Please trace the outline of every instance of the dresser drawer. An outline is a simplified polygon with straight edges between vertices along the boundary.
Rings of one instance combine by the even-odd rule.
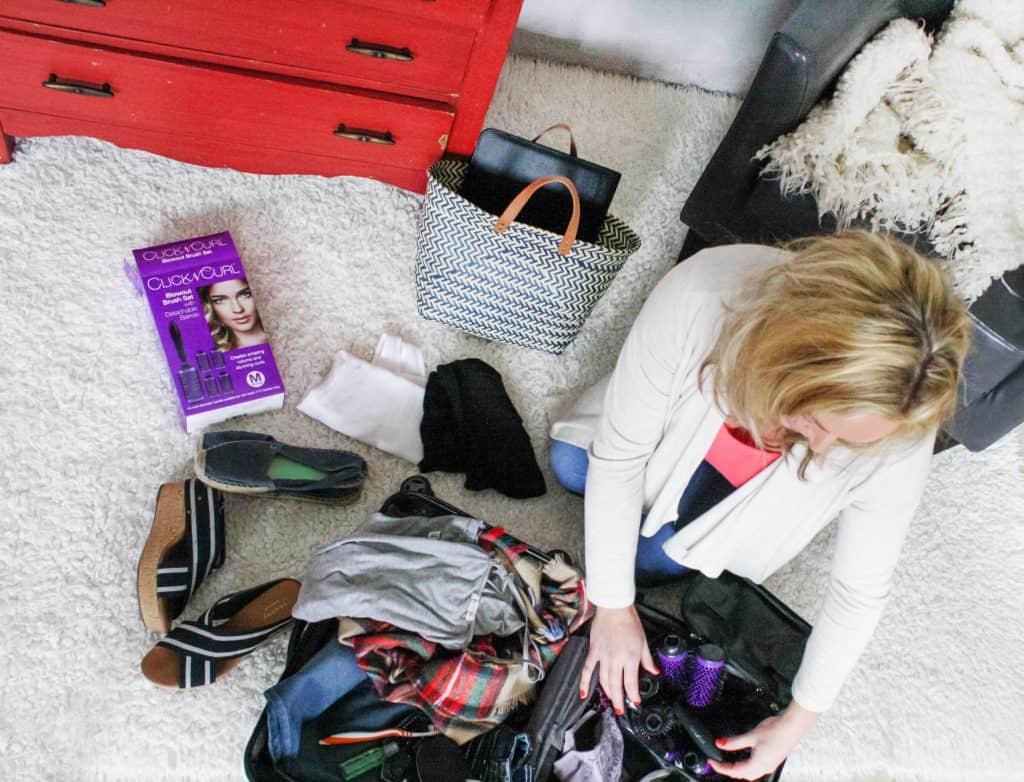
[[[125,39],[116,45],[133,48],[128,40],[175,47],[182,57],[200,59],[204,52],[246,60],[245,67],[261,69],[275,65],[301,68],[318,77],[334,81],[348,78],[376,82],[386,91],[423,90],[442,96],[459,93],[475,37],[475,30],[452,25],[444,20],[391,12],[390,7],[425,11],[435,5],[455,14],[457,0],[398,0],[371,5],[331,0],[290,0],[239,3],[235,0],[180,0],[158,3],[145,0],[109,0],[105,6],[94,7],[53,0],[9,0],[0,3],[0,26],[4,17]],[[486,7],[486,3],[459,1],[468,9]]]
[[[231,169],[259,174],[280,175],[358,176],[372,178],[422,194],[426,187],[426,170],[421,168],[398,168],[377,163],[284,150],[207,138],[182,136],[167,132],[153,131],[9,109],[0,106],[0,123],[5,131],[17,136],[41,136],[82,135],[106,140],[126,149],[138,149],[197,165]]]
[[[336,88],[181,63],[0,31],[0,66],[5,76],[4,90],[0,90],[0,106],[32,112],[220,140],[379,163],[404,168],[425,168],[440,157],[453,119],[452,111],[419,101],[386,97]],[[72,81],[88,85],[76,95]],[[345,135],[335,135],[342,124]]]
[[[419,16],[423,18],[468,27],[478,27],[487,17],[491,0],[365,0],[363,4],[368,5],[397,14],[406,14]]]

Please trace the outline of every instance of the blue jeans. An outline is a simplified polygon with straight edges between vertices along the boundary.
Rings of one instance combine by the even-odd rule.
[[[365,672],[359,667],[351,648],[329,638],[327,643],[297,672],[264,692],[267,704],[268,748],[274,761],[296,756],[300,748],[301,727],[304,722],[318,716],[336,701],[367,680]]]
[[[676,532],[671,523],[665,523],[652,538],[639,535],[635,565],[635,579],[638,586],[645,587],[655,586],[674,581],[687,572],[686,568],[670,558],[663,550],[664,543]],[[552,440],[550,463],[555,476],[564,487],[575,494],[582,495],[584,491],[589,460],[586,449],[558,440]]]

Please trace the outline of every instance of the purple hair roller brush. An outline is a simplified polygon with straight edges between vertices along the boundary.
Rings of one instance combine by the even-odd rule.
[[[678,693],[684,692],[686,688],[686,670],[688,654],[683,640],[677,634],[667,634],[664,638],[661,645],[657,650],[656,654],[661,673],[670,689]]]
[[[683,751],[680,749],[674,735],[670,734],[665,736],[665,751],[663,758],[665,761],[674,765],[681,765],[684,754]]]
[[[690,706],[696,708],[704,708],[711,704],[716,697],[724,668],[724,653],[721,647],[714,644],[704,644],[699,647],[694,658],[693,675],[687,693],[687,701]]]
[[[202,378],[203,387],[206,394],[207,398],[212,398],[219,395],[220,391],[217,379],[212,375],[207,375]]]

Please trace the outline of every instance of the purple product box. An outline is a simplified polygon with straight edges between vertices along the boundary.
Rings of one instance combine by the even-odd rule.
[[[185,430],[189,433],[234,416],[282,408],[285,391],[257,305],[258,300],[248,282],[242,262],[228,231],[221,233],[132,251],[183,413]]]

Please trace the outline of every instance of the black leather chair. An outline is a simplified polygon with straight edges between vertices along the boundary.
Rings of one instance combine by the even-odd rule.
[[[837,222],[831,213],[820,217],[812,195],[784,195],[775,179],[760,177],[761,167],[754,156],[758,149],[799,125],[813,106],[832,89],[838,75],[860,48],[891,20],[903,16],[922,20],[930,29],[937,29],[953,7],[953,0],[803,0],[774,36],[734,121],[684,205],[680,219],[690,227],[679,260],[706,246],[741,242],[772,243],[792,238],[834,232]],[[944,426],[938,449],[959,442],[971,450],[982,450],[1024,421],[1024,266],[997,282],[969,308],[977,331],[968,359],[956,416]],[[934,252],[924,235],[901,234],[901,238],[928,255]]]
[[[981,450],[1001,438],[1024,420],[1024,265],[1005,274],[972,304],[969,311],[975,323],[974,341],[965,365],[964,380],[959,396],[956,415],[942,427],[948,435],[973,451]]]

